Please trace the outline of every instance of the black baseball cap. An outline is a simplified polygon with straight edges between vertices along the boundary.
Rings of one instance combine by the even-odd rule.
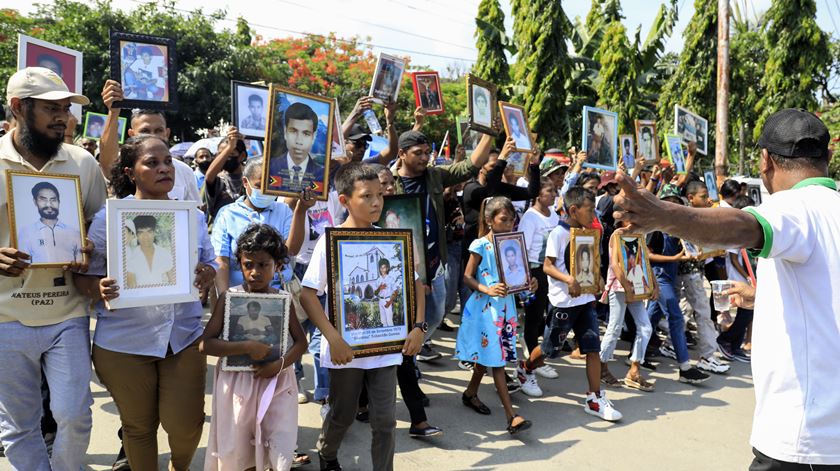
[[[823,122],[814,114],[801,109],[788,108],[779,111],[770,116],[765,123],[757,145],[773,154],[788,158],[828,158],[829,153],[828,148],[830,137],[829,131]]]
[[[403,150],[418,145],[430,144],[430,142],[426,136],[422,132],[410,130],[405,132],[400,135],[398,142],[398,149]]]
[[[351,127],[349,135],[347,139],[351,141],[358,141],[362,140],[367,141],[371,141],[372,139],[370,133],[364,130],[360,124],[356,123]]]

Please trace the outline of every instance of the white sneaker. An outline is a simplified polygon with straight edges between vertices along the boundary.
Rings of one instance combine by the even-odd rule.
[[[555,379],[559,377],[559,373],[553,368],[546,364],[534,370],[534,372],[538,375],[544,378],[551,379]]]
[[[730,365],[724,364],[719,361],[716,357],[713,356],[708,359],[702,358],[696,363],[696,367],[701,370],[712,373],[717,374],[722,374],[727,373],[730,369]]]
[[[619,420],[623,417],[621,413],[615,409],[611,401],[606,398],[606,393],[602,390],[600,394],[592,393],[588,394],[584,405],[584,409],[587,414],[596,416],[604,420],[614,422]]]
[[[541,397],[543,393],[536,380],[536,376],[533,372],[529,374],[522,366],[517,366],[517,374],[519,381],[521,384],[521,390],[527,395],[533,397]]]
[[[330,407],[329,403],[325,403],[321,406],[320,411],[320,415],[322,419],[322,421],[326,419],[326,417],[329,413],[330,409]]]
[[[298,394],[298,404],[305,404],[309,401],[308,396],[305,391],[300,391]]]

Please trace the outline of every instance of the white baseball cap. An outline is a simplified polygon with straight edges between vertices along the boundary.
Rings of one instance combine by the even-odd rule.
[[[6,97],[9,104],[13,97],[22,98],[32,98],[46,100],[61,100],[69,98],[71,102],[81,105],[87,105],[91,102],[86,96],[70,92],[67,86],[61,77],[51,70],[43,67],[27,67],[16,72],[9,78]]]

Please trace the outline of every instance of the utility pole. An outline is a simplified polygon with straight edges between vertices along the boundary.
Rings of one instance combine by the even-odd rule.
[[[730,69],[729,64],[729,0],[718,0],[718,34],[717,57],[717,79],[716,126],[715,172],[719,186],[727,176],[728,152],[728,134],[729,118],[728,114]]]

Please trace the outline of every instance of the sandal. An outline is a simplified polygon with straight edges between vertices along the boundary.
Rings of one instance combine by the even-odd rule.
[[[292,468],[296,468],[307,465],[311,463],[311,459],[306,453],[302,453],[295,451],[292,466]]]
[[[508,422],[507,430],[509,434],[513,435],[519,432],[527,429],[531,427],[532,422],[526,419],[525,419],[516,426],[512,425],[513,421],[516,417],[523,418],[518,415],[514,415]]]
[[[610,371],[606,371],[601,373],[601,382],[606,385],[610,387],[618,387],[622,384],[618,379],[613,376]]]
[[[655,388],[653,383],[648,382],[645,378],[640,375],[635,378],[629,377],[629,376],[624,378],[624,383],[627,387],[645,392],[653,392]]]
[[[462,402],[465,406],[469,407],[478,413],[484,415],[491,415],[491,410],[484,404],[478,399],[477,394],[470,397],[463,393],[462,396]]]

